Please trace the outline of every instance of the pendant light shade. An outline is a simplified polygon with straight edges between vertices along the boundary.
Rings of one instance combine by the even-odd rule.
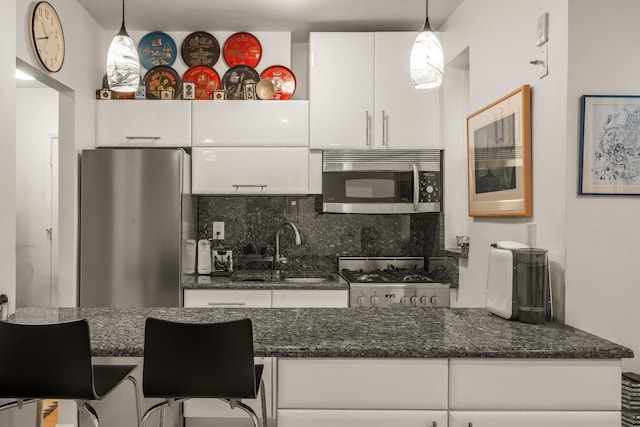
[[[133,92],[137,91],[140,81],[140,67],[138,54],[135,45],[133,41],[126,31],[125,26],[124,1],[123,2],[123,15],[121,29],[114,37],[110,45],[107,56],[106,72],[109,89],[120,92]]]
[[[426,0],[427,10],[425,23],[421,32],[417,35],[412,48],[410,59],[410,72],[413,85],[417,89],[426,89],[439,87],[442,83],[444,71],[444,60],[442,47],[435,33],[431,29],[429,24],[428,9],[428,0]]]

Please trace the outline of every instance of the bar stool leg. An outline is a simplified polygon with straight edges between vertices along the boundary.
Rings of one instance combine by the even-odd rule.
[[[80,407],[84,409],[90,415],[92,423],[94,427],[99,427],[99,420],[97,414],[95,410],[88,402],[84,401],[80,402],[78,402],[78,406],[80,409]]]
[[[267,427],[267,417],[266,398],[264,384],[263,380],[261,378],[260,383],[261,402],[262,410],[262,427]]]
[[[126,378],[133,384],[134,388],[135,402],[136,406],[137,426],[140,427],[141,425],[141,420],[142,416],[141,409],[140,396],[139,385],[137,381],[134,377],[130,375]]]
[[[240,401],[236,401],[234,406],[239,408],[241,409],[249,415],[252,421],[254,427],[261,427],[258,418],[252,408]]]

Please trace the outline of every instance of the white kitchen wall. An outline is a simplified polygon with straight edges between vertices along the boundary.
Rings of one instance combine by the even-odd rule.
[[[0,16],[0,37],[3,41],[0,45],[0,55],[4,60],[0,62],[0,129],[2,129],[2,136],[0,142],[0,294],[4,293],[10,298],[12,310],[15,299],[15,193],[16,176],[15,171],[15,99],[16,95],[15,82],[15,41],[16,23],[14,18],[15,4],[9,1],[9,4],[3,4],[3,12]]]
[[[640,54],[638,50],[640,39],[640,28],[637,23],[640,12],[640,3],[636,0],[569,0],[569,57],[567,145],[568,151],[566,164],[567,210],[566,314],[567,323],[629,347],[638,355],[633,360],[623,360],[623,369],[640,372],[640,335],[637,330],[640,323],[640,287],[638,281],[640,274],[640,198],[636,196],[577,196],[578,157],[580,116],[580,96],[587,94],[624,95],[640,95]]]
[[[485,303],[485,291],[490,243],[501,240],[526,241],[525,223],[537,222],[537,246],[548,250],[552,266],[552,278],[557,304],[557,317],[563,318],[562,304],[564,284],[565,252],[565,177],[567,150],[574,150],[574,144],[566,142],[567,20],[567,0],[493,0],[473,1],[467,0],[460,5],[441,30],[445,49],[445,63],[452,65],[451,76],[454,82],[448,82],[449,74],[445,75],[443,90],[446,120],[443,124],[443,141],[445,149],[445,191],[446,245],[451,245],[452,235],[465,234],[470,235],[470,252],[468,260],[460,260],[460,282],[458,305],[462,307],[483,307]],[[466,115],[479,109],[526,84],[532,86],[533,218],[469,218],[467,208],[466,137]],[[536,35],[537,18],[545,12],[549,12],[549,75],[543,79],[538,78],[536,67],[529,62],[537,58]],[[457,101],[465,95],[458,92],[468,84],[468,100]],[[468,55],[468,76],[465,69],[464,55]]]

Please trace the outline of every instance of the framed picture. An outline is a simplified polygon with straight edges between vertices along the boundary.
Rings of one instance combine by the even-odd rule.
[[[528,217],[532,215],[531,140],[531,90],[529,85],[525,85],[477,111],[467,117],[468,182],[469,204],[469,217]]]
[[[640,195],[640,96],[583,95],[581,103],[580,165],[579,170],[579,194],[598,195]]]

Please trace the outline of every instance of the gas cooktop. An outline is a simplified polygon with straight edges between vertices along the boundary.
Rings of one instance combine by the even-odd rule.
[[[342,278],[349,283],[350,291],[350,307],[449,307],[449,285],[440,283],[432,279],[424,268],[424,257],[340,257],[338,261],[339,272]]]

